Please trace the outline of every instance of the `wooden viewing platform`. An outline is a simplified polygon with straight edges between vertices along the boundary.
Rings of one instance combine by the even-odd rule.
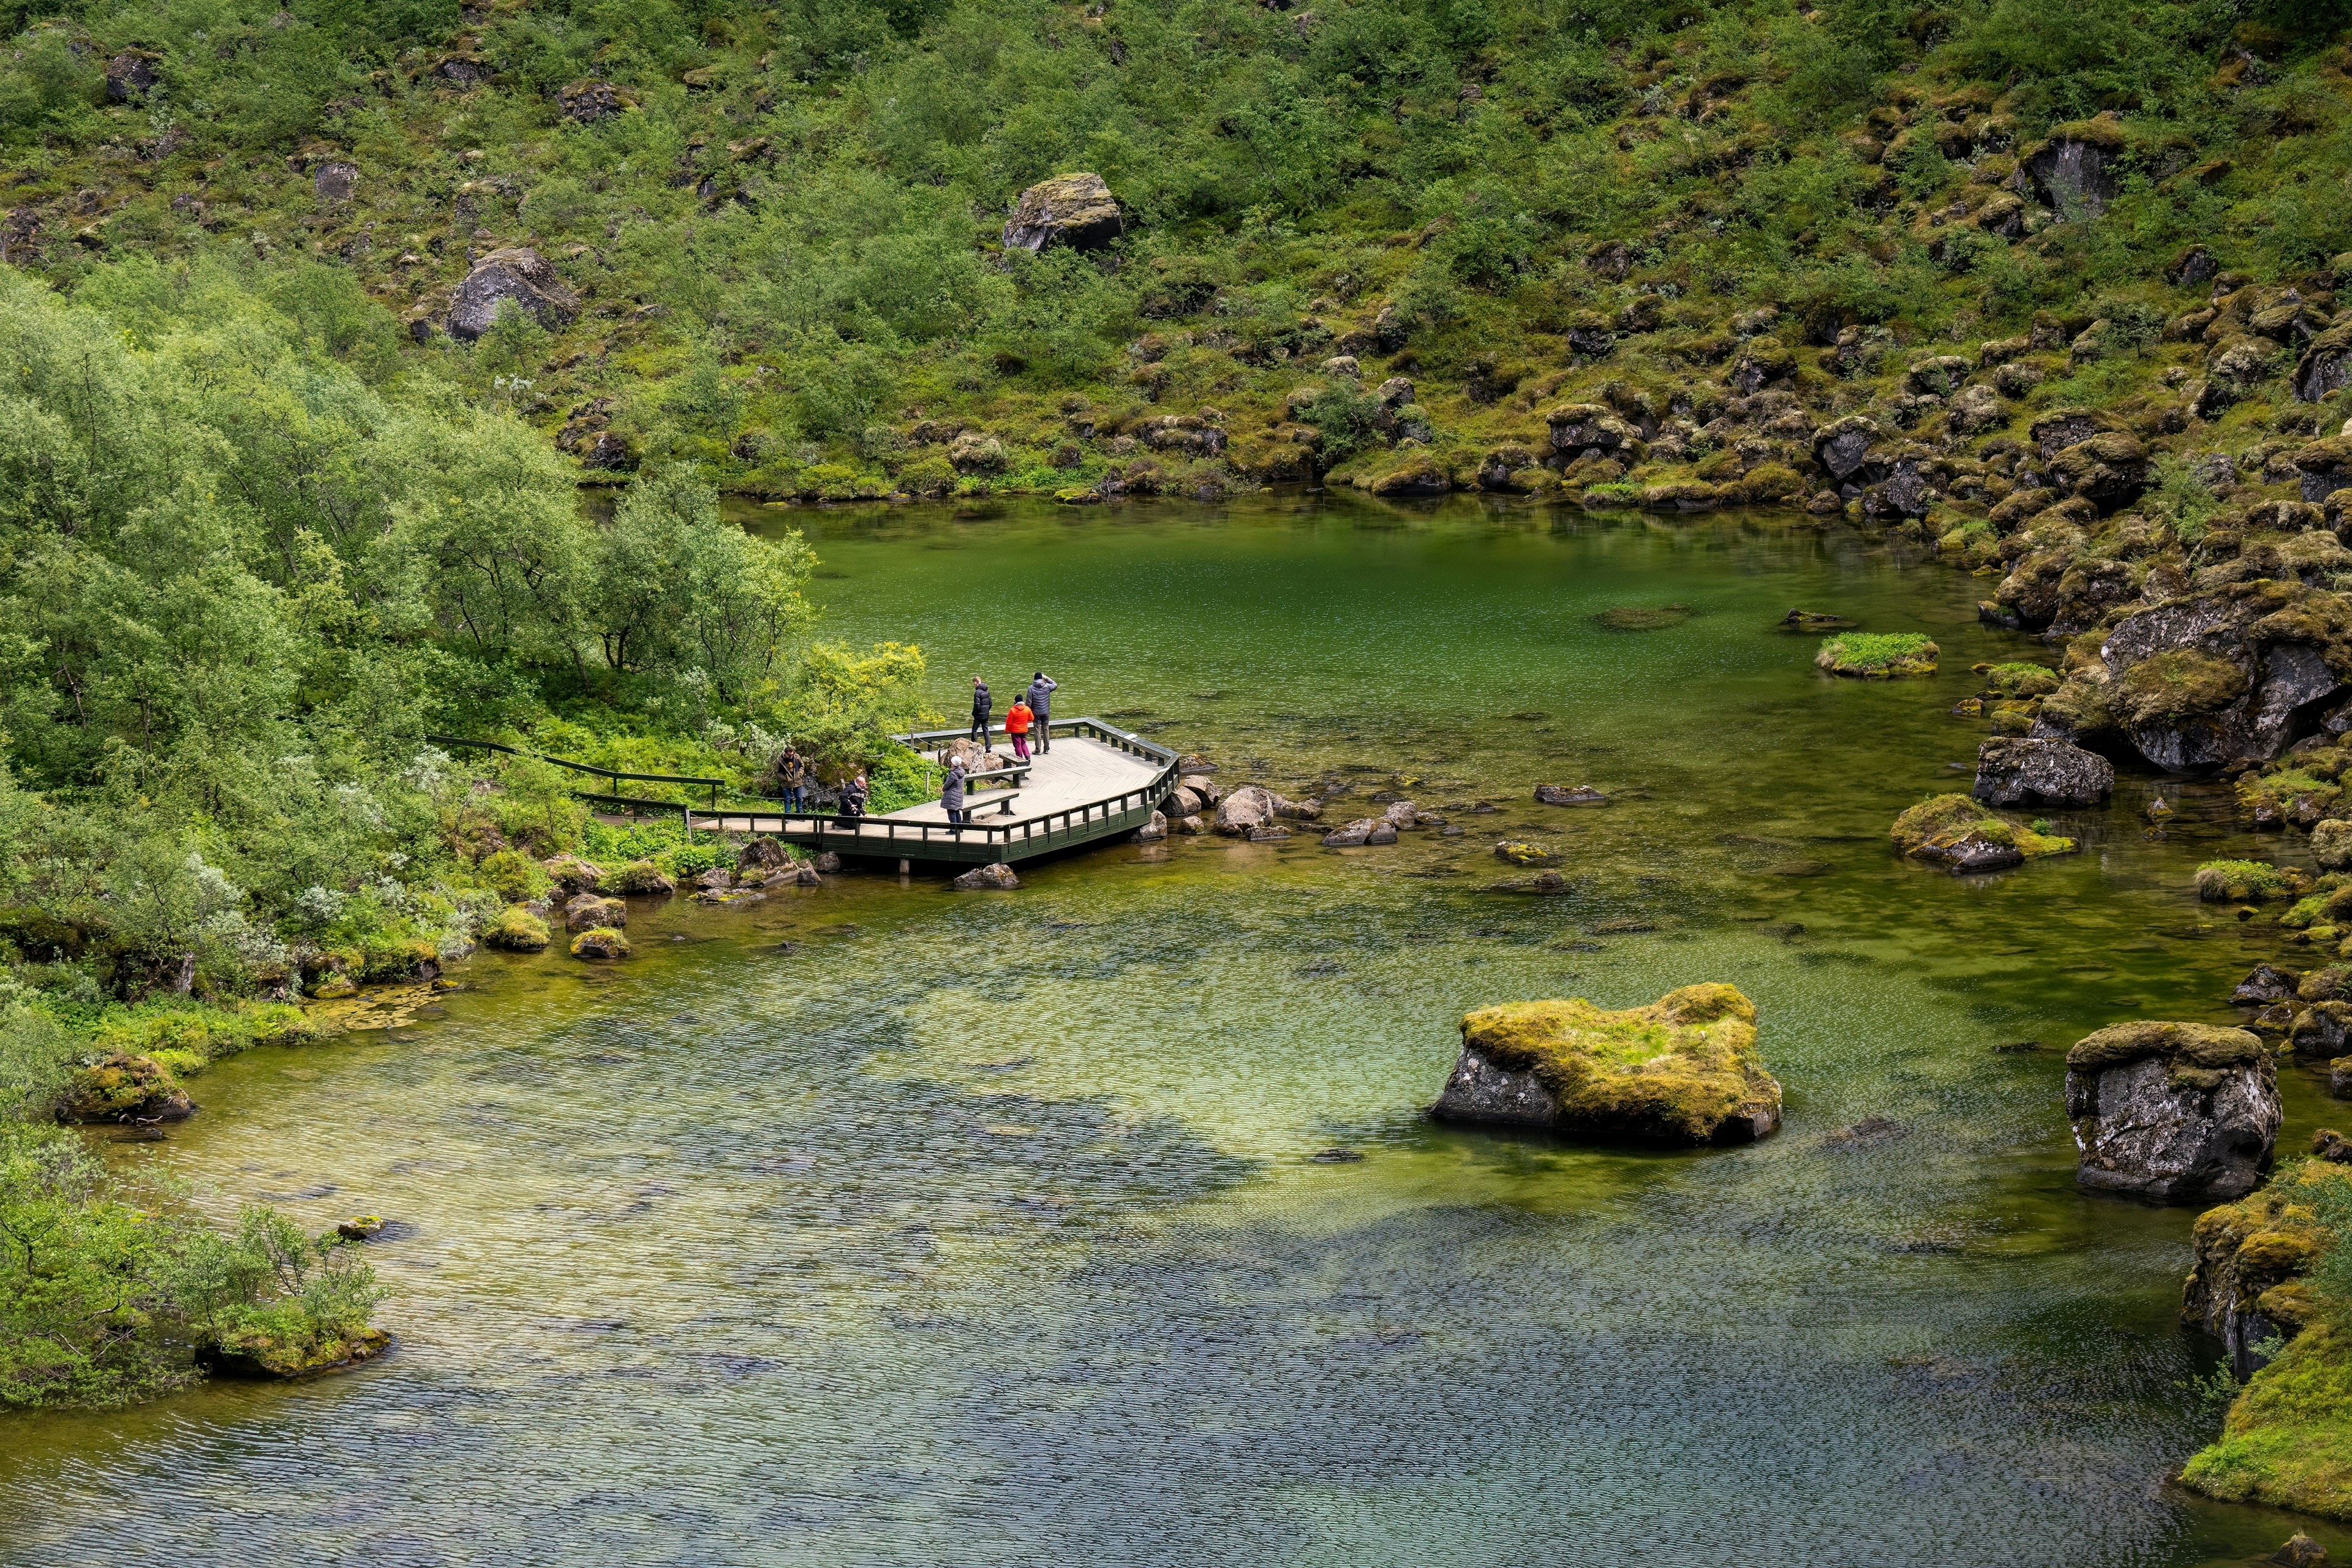
[[[1094,718],[1051,721],[1054,751],[1033,753],[1028,779],[1015,792],[1013,815],[1004,815],[1001,791],[967,791],[971,822],[951,826],[937,799],[894,812],[852,819],[829,812],[784,812],[734,805],[689,812],[690,827],[768,836],[814,852],[976,865],[1011,863],[1131,833],[1146,825],[1177,784],[1178,753]],[[944,744],[970,734],[967,729],[903,734],[902,742],[935,759]]]

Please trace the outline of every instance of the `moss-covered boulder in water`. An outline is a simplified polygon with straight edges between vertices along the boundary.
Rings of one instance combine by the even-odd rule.
[[[83,1122],[184,1119],[194,1112],[194,1104],[168,1066],[145,1054],[112,1054],[79,1070],[69,1086],[62,1110],[67,1120]]]
[[[1761,1065],[1753,1004],[1730,984],[1710,984],[1681,987],[1649,1005],[1612,1012],[1580,998],[1507,1004],[1469,1012],[1462,1022],[1462,1055],[1431,1114],[1444,1120],[1532,1125],[1605,1140],[1685,1146],[1752,1142],[1778,1130],[1781,1110],[1781,1088]]]
[[[519,905],[510,905],[496,919],[484,927],[480,939],[486,946],[513,952],[534,952],[543,951],[551,942],[549,928],[543,920]]]
[[[1991,870],[2016,865],[2027,858],[2072,852],[2078,847],[2072,838],[2039,833],[1994,814],[1968,795],[1950,794],[1931,798],[1900,814],[1890,834],[1895,849],[1902,855],[1957,871]]]
[[[216,1374],[261,1378],[295,1378],[345,1367],[381,1354],[391,1343],[389,1331],[372,1326],[359,1326],[341,1332],[320,1332],[300,1320],[299,1315],[283,1310],[257,1311],[235,1325],[217,1328],[196,1351],[199,1362]]]
[[[626,937],[621,931],[606,926],[597,926],[582,931],[570,945],[573,956],[594,960],[611,960],[627,957],[631,950]]]
[[[1817,650],[1816,666],[1837,676],[1864,679],[1887,679],[1936,674],[1939,651],[1937,645],[1922,634],[1848,632],[1830,638]]]
[[[2079,1150],[2077,1185],[2161,1202],[2204,1202],[2240,1197],[2252,1191],[2270,1165],[2282,1113],[2274,1065],[2261,1040],[2249,1031],[2188,1022],[2139,1020],[2102,1028],[2080,1041],[2068,1053],[2064,1099]]]

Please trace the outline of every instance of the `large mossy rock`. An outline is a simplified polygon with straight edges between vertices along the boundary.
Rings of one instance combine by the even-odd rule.
[[[447,317],[447,329],[453,337],[473,342],[490,330],[502,308],[510,303],[549,331],[559,330],[579,316],[580,302],[545,259],[530,247],[511,247],[489,252],[474,265],[457,289]]]
[[[1535,1126],[1606,1141],[1682,1147],[1753,1142],[1779,1129],[1781,1112],[1781,1087],[1761,1066],[1753,1003],[1730,984],[1710,984],[1683,987],[1648,1005],[1611,1012],[1580,998],[1507,1004],[1469,1012],[1463,1020],[1461,1056],[1431,1114],[1442,1120]]]
[[[1100,175],[1090,173],[1072,173],[1042,182],[1024,190],[1001,236],[1003,247],[1036,252],[1054,245],[1087,251],[1107,246],[1124,234],[1123,212]]]
[[[2079,1152],[2078,1185],[2167,1203],[2210,1202],[2242,1197],[2253,1188],[2270,1164],[2282,1114],[2274,1066],[2259,1037],[2244,1030],[2192,1023],[2136,1020],[2097,1031],[2076,1044],[2069,1053],[2064,1098]]]
[[[116,1053],[79,1069],[69,1087],[61,1112],[67,1120],[81,1122],[172,1121],[187,1118],[196,1108],[170,1068],[148,1055]]]
[[[1817,649],[1816,666],[1837,676],[1858,679],[1880,679],[1936,674],[1940,649],[1937,644],[1921,634],[1847,632],[1829,638]]]
[[[1956,871],[1986,871],[2015,866],[2029,858],[2072,852],[2076,847],[2074,839],[2036,833],[1990,812],[1968,795],[1951,794],[1934,797],[1905,811],[1896,818],[1891,832],[1892,844],[1898,854]]]
[[[256,1378],[297,1378],[346,1367],[381,1354],[392,1344],[389,1331],[365,1324],[345,1331],[301,1332],[272,1318],[257,1317],[256,1321],[216,1329],[197,1347],[197,1361],[215,1374]]]

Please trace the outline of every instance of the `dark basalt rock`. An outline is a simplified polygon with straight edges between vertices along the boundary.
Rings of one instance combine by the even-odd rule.
[[[2257,965],[2232,992],[2230,1001],[2238,1005],[2261,1006],[2294,997],[2300,978],[2294,973],[2266,963]]]
[[[2063,740],[1997,737],[1980,743],[1973,795],[1991,805],[2037,805],[2057,806],[2090,805],[2108,798],[2114,786],[2114,767],[2107,760]]]
[[[2213,1202],[2241,1197],[2252,1190],[2270,1165],[2282,1113],[2274,1067],[2258,1037],[2246,1031],[2190,1023],[2140,1021],[2110,1026],[2087,1037],[2070,1051],[2064,1099],[2079,1150],[2078,1185],[2167,1203]]]

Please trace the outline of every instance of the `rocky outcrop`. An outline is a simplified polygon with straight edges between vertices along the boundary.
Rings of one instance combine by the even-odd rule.
[[[2066,742],[2053,739],[1993,738],[1980,743],[1973,795],[1977,800],[1993,805],[2075,806],[2095,805],[2110,797],[2114,783],[2114,766],[2105,759]]]
[[[1121,209],[1101,177],[1092,173],[1073,173],[1045,181],[1024,191],[1002,233],[1002,243],[1006,249],[1022,249],[1035,253],[1052,245],[1088,251],[1107,246],[1125,233]]]
[[[1461,1056],[1431,1114],[1440,1120],[1530,1125],[1605,1141],[1684,1146],[1754,1142],[1779,1129],[1781,1089],[1761,1064],[1753,1004],[1729,984],[1699,984],[1675,990],[1650,1005],[1617,1011],[1603,1010],[1582,999],[1509,1004],[1474,1011],[1463,1018]]]
[[[2274,1067],[2258,1037],[2246,1031],[2190,1023],[2141,1021],[2114,1026],[2085,1037],[2069,1052],[2065,1098],[2079,1152],[2078,1185],[2168,1203],[2209,1202],[2241,1197],[2252,1189],[2269,1166],[2282,1115]]]
[[[2324,710],[2341,695],[2344,684],[2329,662],[2346,639],[2339,615],[2295,581],[2267,577],[2168,600],[2126,615],[2106,632],[2095,663],[2076,667],[2064,686],[2045,700],[2034,733],[2083,742],[2104,734],[2122,739],[2156,766],[2180,773],[2243,758],[2270,759],[2317,727]]]
[[[600,886],[605,874],[602,868],[577,856],[566,854],[554,857],[541,863],[544,870],[556,886],[570,893],[594,889]]]
[[[520,247],[495,250],[478,259],[459,285],[450,308],[446,327],[453,337],[473,342],[492,328],[503,305],[510,302],[551,331],[575,320],[581,308],[577,297],[566,288],[551,266],[533,249]]]
[[[2184,1285],[2180,1316],[2184,1325],[2221,1341],[2238,1378],[2249,1377],[2263,1362],[2256,1348],[2271,1339],[2294,1339],[2313,1314],[2314,1300],[2303,1279],[2327,1238],[2311,1215],[2310,1197],[2316,1183],[2347,1181],[2345,1173],[2315,1163],[2238,1202],[2218,1206],[2199,1216],[2192,1232],[2193,1267]]]
[[[2265,963],[2255,966],[2232,992],[2230,1001],[2238,1005],[2259,1007],[2296,997],[2300,976]]]
[[[2097,217],[2119,192],[2118,163],[2124,145],[2121,127],[2110,119],[2103,119],[2063,128],[2022,159],[2021,171],[2042,201],[2063,215],[2072,217]]]
[[[291,1337],[272,1331],[277,1324],[264,1319],[215,1328],[194,1347],[196,1362],[215,1375],[265,1379],[291,1379],[340,1369],[376,1357],[390,1347],[393,1338],[387,1331],[368,1325],[308,1337]]]
[[[1324,836],[1321,841],[1324,846],[1333,847],[1350,847],[1390,845],[1397,842],[1399,836],[1396,825],[1386,817],[1356,819]]]
[[[964,872],[952,879],[950,886],[959,890],[1015,890],[1022,885],[1011,866],[1001,863],[994,863]]]
[[[638,99],[634,91],[606,80],[584,80],[563,88],[557,95],[559,110],[565,119],[581,123],[590,123],[616,115],[637,106]]]

